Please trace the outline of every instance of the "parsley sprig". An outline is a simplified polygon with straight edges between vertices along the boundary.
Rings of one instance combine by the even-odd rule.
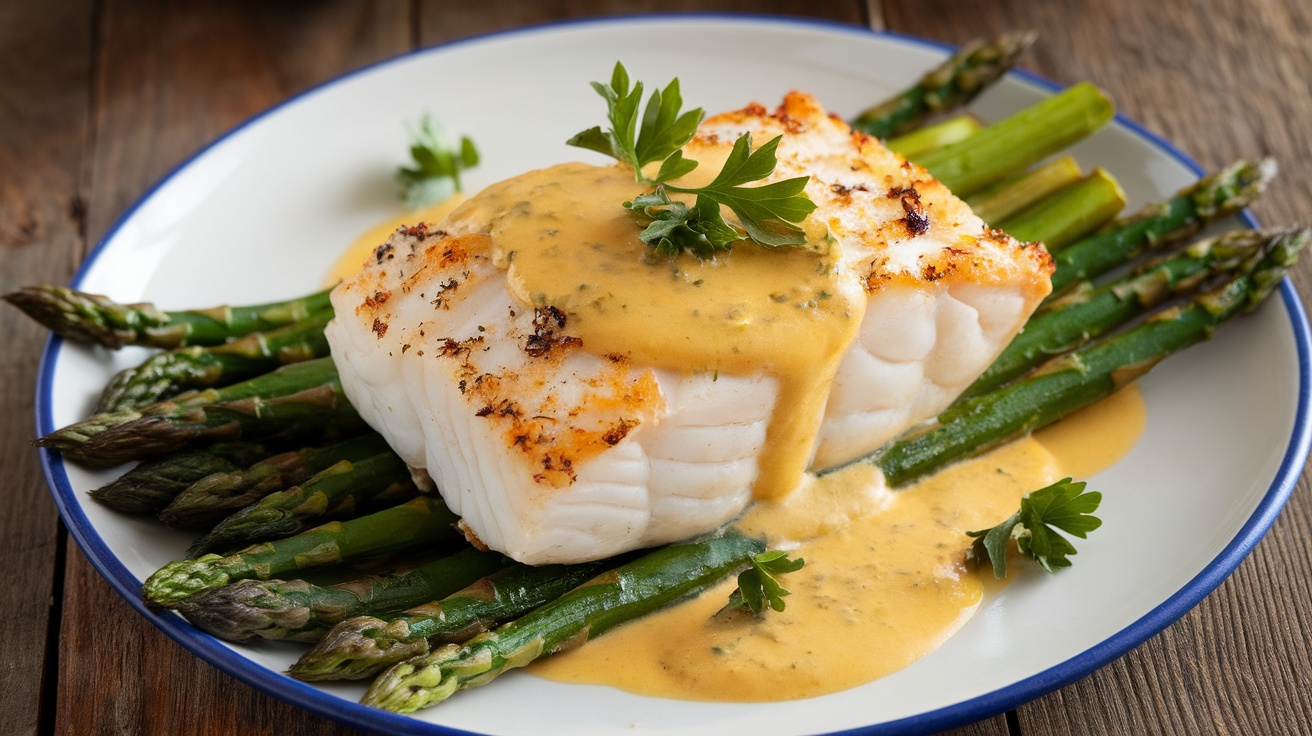
[[[989,529],[967,532],[975,541],[967,553],[967,560],[978,565],[990,563],[996,578],[1005,578],[1007,574],[1007,548],[1009,540],[1015,539],[1020,552],[1035,561],[1049,572],[1072,565],[1067,556],[1076,554],[1076,550],[1068,540],[1055,530],[1059,529],[1082,539],[1091,531],[1101,526],[1101,520],[1091,514],[1099,507],[1102,496],[1097,492],[1084,492],[1086,482],[1074,482],[1068,477],[1042,489],[1027,494],[1022,500],[1018,511],[1002,523]]]
[[[643,183],[654,184],[683,176],[696,168],[697,163],[683,158],[679,150],[691,140],[704,115],[702,108],[680,113],[682,101],[678,79],[672,80],[664,89],[653,92],[643,113],[639,129],[637,115],[644,89],[642,82],[631,83],[627,71],[621,63],[617,62],[609,85],[593,81],[592,86],[607,102],[611,127],[604,133],[599,126],[577,133],[566,143],[611,156],[630,165],[634,170],[636,180]],[[647,164],[662,160],[662,167],[654,179],[645,178],[642,170]]]
[[[443,127],[429,115],[424,115],[417,129],[410,130],[410,153],[415,165],[413,168],[400,167],[397,172],[397,179],[401,186],[404,199],[408,207],[417,209],[437,203],[461,191],[460,172],[473,167],[479,162],[479,154],[472,140],[465,136],[460,139],[458,151],[447,136]]]
[[[609,85],[593,82],[593,87],[607,102],[611,127],[605,132],[598,126],[575,135],[567,143],[609,155],[633,167],[636,180],[655,187],[623,205],[648,223],[639,238],[660,253],[673,255],[685,250],[703,259],[732,248],[737,241],[749,239],[767,248],[806,245],[805,233],[798,224],[816,208],[803,192],[809,177],[799,177],[755,187],[743,186],[767,178],[776,168],[779,136],[753,152],[749,132],[737,138],[722,170],[708,186],[691,188],[668,183],[693,171],[699,163],[683,157],[681,149],[692,139],[704,114],[700,108],[681,113],[682,99],[677,78],[651,95],[639,121],[638,113],[643,92],[642,82],[631,83],[623,64],[617,62]],[[694,195],[694,205],[671,199],[670,192]],[[728,207],[741,224],[730,224],[722,215],[721,207]],[[654,177],[645,176],[642,169],[655,162],[661,163]]]
[[[754,555],[751,560],[751,566],[738,575],[738,587],[730,596],[725,610],[746,608],[756,615],[762,614],[767,607],[777,612],[785,610],[784,598],[791,593],[779,583],[775,576],[797,571],[806,564],[803,558],[789,559],[786,551],[774,550]]]

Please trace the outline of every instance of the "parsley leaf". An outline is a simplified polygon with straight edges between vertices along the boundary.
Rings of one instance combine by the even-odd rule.
[[[693,207],[669,198],[664,188],[658,186],[654,191],[637,197],[631,202],[624,203],[625,207],[652,220],[638,237],[645,243],[654,247],[657,254],[676,255],[683,249],[702,259],[710,259],[718,252],[730,250],[733,244],[746,236],[730,225],[721,217],[719,204],[710,198],[698,196]]]
[[[415,168],[400,167],[396,175],[408,208],[417,209],[437,203],[461,191],[460,172],[479,164],[479,154],[472,140],[467,137],[462,137],[457,151],[441,125],[430,116],[424,115],[417,130],[410,130],[410,151]]]
[[[745,607],[755,614],[760,615],[767,607],[777,612],[785,610],[784,597],[790,595],[790,591],[783,587],[774,576],[800,570],[805,564],[804,559],[789,560],[787,552],[775,550],[753,555],[750,567],[738,575],[738,587],[730,596],[724,610],[731,610]]]
[[[568,144],[599,152],[630,164],[634,168],[636,181],[654,183],[683,176],[696,168],[696,162],[674,155],[692,138],[704,114],[701,108],[681,113],[682,101],[678,79],[673,79],[664,89],[653,92],[638,124],[638,110],[644,90],[642,82],[631,83],[623,63],[616,62],[610,85],[593,82],[592,87],[607,101],[610,130],[603,132],[599,126],[584,131],[569,139]],[[657,161],[664,162],[656,179],[648,179],[642,175],[642,167]]]
[[[690,189],[665,184],[670,191],[693,193],[727,207],[738,217],[749,238],[759,244],[770,248],[805,244],[805,233],[796,223],[800,222],[817,207],[802,191],[810,177],[797,177],[757,187],[745,187],[740,185],[763,179],[773,172],[777,162],[776,153],[781,135],[752,152],[750,133],[745,133],[737,139],[721,173],[706,187]]]
[[[780,136],[753,152],[750,133],[744,133],[736,141],[722,171],[710,184],[696,189],[660,183],[652,193],[637,197],[625,207],[651,220],[639,238],[660,253],[673,255],[684,249],[702,259],[731,248],[736,241],[750,239],[767,248],[805,245],[805,232],[796,223],[802,221],[817,206],[802,193],[809,177],[798,177],[757,187],[740,186],[761,179],[772,173],[777,162],[775,153]],[[669,198],[669,191],[697,195],[693,207]],[[727,206],[738,218],[743,227],[737,228],[724,221],[720,206]]]
[[[626,69],[617,61],[609,85],[595,82],[591,86],[607,101],[610,127],[606,132],[598,126],[575,135],[567,143],[608,155],[633,166],[636,180],[656,188],[623,205],[648,223],[639,238],[662,254],[675,255],[684,250],[704,259],[731,248],[737,241],[749,239],[767,248],[806,245],[805,233],[798,224],[817,207],[803,192],[809,177],[800,177],[754,187],[742,186],[765,179],[775,170],[780,136],[753,152],[749,133],[738,137],[721,171],[708,186],[693,188],[680,187],[667,183],[691,173],[699,163],[683,156],[681,149],[692,139],[703,116],[701,108],[681,113],[682,100],[677,78],[650,96],[639,124],[638,113],[644,86],[639,82],[631,83]],[[696,195],[693,206],[670,198],[670,192]],[[720,208],[726,207],[740,220],[738,226],[725,221]],[[643,167],[659,161],[660,167],[651,179],[642,174]]]
[[[1086,538],[1087,533],[1101,526],[1101,520],[1091,514],[1099,507],[1102,496],[1097,492],[1084,492],[1085,482],[1074,482],[1069,477],[1026,495],[1022,500],[1018,511],[1002,523],[989,529],[967,532],[975,541],[967,553],[967,560],[978,565],[990,562],[996,578],[1006,578],[1008,541],[1015,538],[1020,553],[1038,562],[1048,573],[1071,565],[1068,556],[1076,554],[1076,550],[1066,538],[1056,532],[1056,528],[1080,538]]]

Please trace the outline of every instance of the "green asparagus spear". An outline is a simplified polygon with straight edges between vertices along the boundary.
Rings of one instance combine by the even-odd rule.
[[[272,494],[224,519],[189,547],[186,557],[193,558],[212,552],[227,552],[256,543],[293,535],[327,519],[348,517],[389,502],[394,503],[407,499],[417,493],[407,465],[393,452],[389,450],[357,462],[343,460],[315,475],[302,484]]]
[[[212,474],[237,470],[268,456],[271,450],[263,444],[247,442],[222,442],[203,449],[189,450],[142,463],[108,484],[89,492],[90,496],[106,506],[125,513],[154,513],[164,507],[193,483]]]
[[[479,635],[462,645],[450,644],[389,668],[377,679],[362,700],[365,704],[405,714],[440,702],[461,689],[485,684],[511,668],[524,666],[540,657],[578,646],[618,624],[629,621],[700,590],[732,572],[764,549],[763,543],[731,532],[721,537],[697,543],[660,548],[615,569],[516,620]]]
[[[36,285],[5,295],[5,299],[54,332],[71,340],[96,343],[115,350],[129,344],[169,349],[193,345],[216,345],[252,332],[266,330],[304,320],[312,314],[331,308],[328,290],[283,302],[238,307],[222,306],[205,309],[165,312],[148,303],[120,304],[105,297],[55,285]]]
[[[1237,269],[1263,255],[1276,236],[1249,230],[1239,230],[1197,242],[1172,257],[1145,265],[1130,275],[1098,288],[1088,281],[1082,282],[1065,296],[1031,318],[1025,328],[962,396],[971,397],[991,391],[1023,375],[1045,360],[1092,341],[1167,300],[1197,290],[1206,280]]]
[[[469,548],[419,566],[402,574],[372,575],[331,586],[317,586],[302,580],[283,581],[246,579],[187,598],[178,605],[178,611],[199,628],[218,637],[233,641],[249,641],[257,638],[309,642],[319,641],[330,628],[344,619],[400,610],[446,596],[506,566],[509,561],[500,554]]]
[[[1113,218],[1125,206],[1126,198],[1118,182],[1105,170],[1099,168],[1078,182],[1053,194],[1021,212],[995,225],[1022,242],[1041,240],[1050,252],[1056,252],[1065,246],[1086,235]]]
[[[916,129],[886,141],[886,147],[907,159],[915,161],[918,156],[965,139],[979,130],[981,125],[976,118],[966,115],[962,115]]]
[[[1258,162],[1239,161],[1183,189],[1168,201],[1149,205],[1137,214],[1067,247],[1054,255],[1056,270],[1052,278],[1053,299],[1074,282],[1093,278],[1132,260],[1148,250],[1155,250],[1181,241],[1211,222],[1233,215],[1258,197],[1276,173],[1276,163],[1269,158]]]
[[[975,194],[988,186],[1032,165],[1098,130],[1113,118],[1114,108],[1104,94],[1091,84],[1079,83],[982,129],[967,139],[926,154],[916,161],[960,198]]]
[[[1069,155],[1060,157],[1033,170],[1019,173],[964,200],[985,223],[994,224],[1020,212],[1081,179],[1082,175],[1079,165],[1075,159]]]
[[[181,528],[200,528],[211,527],[234,512],[276,492],[304,482],[312,476],[341,461],[355,462],[388,450],[387,442],[375,432],[324,447],[305,448],[268,457],[252,465],[210,474],[191,483],[158,514],[166,525]]]
[[[225,557],[215,554],[206,555],[194,560],[178,560],[167,564],[148,578],[143,587],[144,599],[152,606],[171,608],[192,595],[242,579],[270,579],[300,570],[336,565],[364,558],[417,550],[434,550],[456,543],[462,537],[455,527],[457,519],[437,497],[423,496],[386,510],[343,522],[330,522],[292,537],[255,545]]]
[[[1275,235],[1267,255],[1251,269],[1242,270],[1222,286],[1197,296],[1185,306],[1165,310],[1133,329],[1059,357],[1043,365],[1027,377],[998,390],[958,402],[944,412],[930,428],[898,440],[865,459],[881,469],[890,487],[901,486],[958,460],[978,454],[1037,429],[1102,398],[1145,373],[1167,355],[1209,338],[1219,324],[1239,313],[1256,307],[1271,291],[1296,259],[1312,230],[1291,230]]]
[[[265,332],[255,332],[221,345],[184,347],[154,355],[138,366],[124,370],[110,380],[96,409],[100,413],[143,407],[190,389],[198,389],[229,384],[265,373],[285,364],[328,356],[329,348],[323,329],[332,317],[331,311],[320,311],[303,321]]]
[[[307,681],[358,679],[373,676],[386,667],[429,651],[434,644],[461,642],[498,624],[515,618],[552,601],[613,565],[613,560],[590,563],[542,566],[513,565],[443,599],[412,608],[399,616],[360,616],[343,620],[329,631],[316,646],[302,656],[288,671],[292,676]]]
[[[1020,56],[1034,41],[1035,35],[1029,32],[1003,35],[991,40],[977,40],[966,45],[944,63],[925,74],[918,82],[894,97],[862,112],[852,122],[853,127],[872,136],[884,139],[916,128],[927,118],[937,113],[964,105],[1008,71]]]
[[[287,365],[271,373],[226,387],[193,392],[141,409],[99,414],[38,439],[35,444],[60,450],[69,459],[87,465],[106,467],[179,450],[196,439],[291,439],[301,437],[338,437],[359,434],[367,428],[343,395],[335,366],[329,357]]]

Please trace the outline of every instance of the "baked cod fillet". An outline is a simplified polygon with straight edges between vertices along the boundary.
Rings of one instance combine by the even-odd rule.
[[[681,341],[714,340],[693,330],[667,338],[671,349],[630,349],[595,328],[608,315],[640,310],[653,300],[621,266],[696,296],[704,273],[731,267],[745,243],[722,263],[687,267],[643,257],[639,226],[619,203],[641,192],[628,168],[566,164],[492,185],[440,222],[399,229],[332,297],[337,316],[326,330],[347,394],[360,412],[413,468],[426,470],[472,540],[526,563],[580,562],[710,532],[739,514],[752,499],[781,420],[801,412],[790,401],[796,381],[767,362],[729,371],[715,363],[671,361]],[[819,253],[778,257],[822,264],[832,285],[817,297],[843,296],[841,318],[851,322],[830,371],[817,370],[821,401],[805,411],[804,457],[815,470],[860,457],[945,408],[999,353],[1049,291],[1050,259],[1044,249],[990,230],[961,202],[925,172],[828,114],[808,95],[794,92],[772,113],[758,106],[709,118],[683,153],[712,170],[743,131],[759,143],[782,135],[773,180],[809,175],[806,193],[818,205],[806,224]],[[544,290],[558,275],[536,255],[582,260],[619,253],[622,259],[580,270],[590,278],[567,282],[564,291]],[[758,295],[800,315],[817,304],[772,291]],[[734,331],[758,328],[735,307],[723,315]]]

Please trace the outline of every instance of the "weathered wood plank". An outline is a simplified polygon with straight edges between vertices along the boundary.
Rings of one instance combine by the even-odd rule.
[[[0,3],[0,180],[0,294],[29,283],[66,281],[76,264],[82,238],[83,199],[81,181],[90,106],[92,29],[91,0],[61,0],[42,4]],[[6,734],[33,734],[48,726],[42,700],[54,698],[43,680],[50,641],[47,622],[57,614],[53,596],[61,538],[55,509],[42,479],[37,453],[25,442],[33,436],[33,389],[45,331],[7,305],[0,306],[0,331],[6,347],[0,353],[0,464],[7,476],[4,491],[6,513],[0,515],[0,553],[5,557],[8,582],[0,592],[0,640],[5,643],[4,667],[0,669],[0,721]]]
[[[509,26],[583,14],[700,9],[805,13],[858,23],[887,22],[888,27],[953,42],[1004,28],[1035,27],[1045,39],[1026,65],[1063,82],[1092,78],[1113,92],[1123,109],[1210,166],[1237,156],[1272,151],[1286,164],[1283,185],[1255,209],[1264,222],[1302,221],[1312,183],[1312,152],[1306,131],[1312,63],[1305,43],[1310,24],[1306,5],[1267,0],[1232,5],[1168,0],[1145,5],[1119,0],[1096,4],[987,1],[970,6],[938,0],[841,3],[799,10],[783,2],[676,2],[675,6],[606,1],[526,3],[494,0],[466,9],[419,1],[415,29],[404,4],[206,2],[195,4],[108,1],[101,15],[94,167],[90,174],[90,235],[99,237],[121,210],[179,161],[234,123],[316,81],[403,49],[412,37],[426,44]],[[1305,480],[1271,535],[1232,579],[1185,619],[1140,649],[1084,681],[1020,709],[1022,733],[1094,733],[1295,732],[1312,720],[1312,668],[1305,647],[1312,621],[1303,607],[1312,597],[1312,515]],[[85,245],[78,233],[77,177],[86,104],[91,12],[85,2],[29,10],[13,2],[0,7],[0,248],[7,258],[0,284],[66,279]],[[196,660],[146,624],[73,552],[68,562],[56,731],[63,733],[349,733],[243,687]],[[1,548],[30,570],[36,590],[49,590],[53,574],[53,512],[44,498],[34,456],[18,439],[30,436],[31,391],[39,329],[0,312],[0,330],[14,346],[0,362],[1,466],[12,469],[25,518],[0,520]],[[4,681],[5,732],[28,733],[37,727],[34,700],[44,628],[45,594],[11,602],[0,628],[11,646]],[[1000,717],[959,731],[974,734],[1006,732]],[[31,54],[37,37],[58,45],[62,56]],[[1297,274],[1300,285],[1309,285],[1310,265]]]
[[[1260,2],[1230,5],[1188,0],[1160,0],[1150,3],[1030,3],[1017,0],[990,0],[974,4],[968,15],[948,0],[885,1],[887,27],[954,43],[1002,30],[1036,28],[1041,41],[1022,65],[1063,83],[1090,79],[1110,92],[1123,112],[1172,141],[1205,167],[1214,168],[1236,158],[1273,154],[1283,165],[1278,185],[1252,210],[1266,224],[1306,224],[1312,180],[1312,144],[1307,133],[1312,106],[1309,84],[1312,59],[1306,40],[1312,21],[1312,10],[1306,3]],[[1018,710],[1022,734],[1221,733],[1298,733],[1312,723],[1312,662],[1306,647],[1312,624],[1312,511],[1306,470],[1296,492],[1271,533],[1228,581],[1179,622],[1126,657],[1078,683]],[[1293,277],[1305,296],[1312,285],[1312,263],[1305,260]]]
[[[489,0],[475,4],[460,4],[436,0],[419,0],[420,44],[426,46],[478,33],[485,33],[501,29],[573,18],[647,13],[710,12],[744,12],[816,18],[865,25],[871,25],[871,9],[865,0],[847,0],[803,5],[787,0],[556,0],[549,2],[526,3],[515,0]]]
[[[90,179],[89,232],[93,239],[102,236],[118,214],[172,168],[217,135],[250,116],[310,86],[360,66],[406,51],[410,44],[410,8],[400,3],[305,2],[273,3],[212,1],[180,4],[154,0],[111,2],[102,11],[97,66],[96,146]],[[112,733],[347,734],[353,731],[304,713],[237,683],[172,643],[113,593],[78,552],[71,552],[67,564],[55,731],[69,734]]]

